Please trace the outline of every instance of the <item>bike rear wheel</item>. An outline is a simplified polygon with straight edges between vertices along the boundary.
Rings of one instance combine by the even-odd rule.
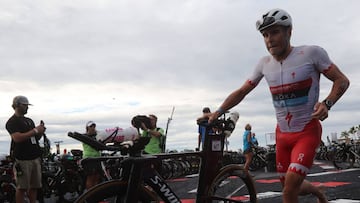
[[[351,153],[349,154],[342,151],[338,151],[340,152],[336,152],[333,162],[333,164],[336,168],[341,170],[342,169],[346,169],[353,168],[355,160],[355,156]]]
[[[100,203],[98,202],[105,203],[121,203],[125,202],[125,197],[127,189],[127,181],[114,180],[99,184],[90,189],[79,197],[74,203]],[[141,185],[136,195],[139,197],[139,203],[155,203],[159,202],[157,195],[152,191],[143,185]]]
[[[336,155],[334,161],[333,159],[333,163],[335,167],[336,168],[340,170],[345,169],[353,168],[354,166],[355,160],[355,156],[352,154],[347,154],[343,153],[343,154]]]
[[[266,166],[266,162],[264,161],[259,157],[257,157],[261,155],[256,155],[252,158],[252,162],[250,163],[249,170],[252,171],[256,171],[260,169],[265,167]]]
[[[244,171],[243,166],[237,165],[232,164],[224,167],[220,171],[216,177],[215,177],[206,193],[206,202],[216,203],[225,202],[231,203],[246,202],[257,203],[256,191],[254,182],[252,178],[249,174]]]

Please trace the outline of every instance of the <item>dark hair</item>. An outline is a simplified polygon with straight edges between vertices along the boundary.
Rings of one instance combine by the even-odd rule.
[[[134,117],[133,117],[131,121],[131,124],[136,128],[141,128],[141,124],[144,123],[147,128],[151,129],[151,123],[150,118],[144,115],[138,115]]]
[[[251,130],[252,128],[253,127],[249,124],[246,124],[245,126],[245,130]]]
[[[157,116],[156,116],[153,114],[149,114],[149,117],[151,117],[155,119],[156,120],[157,120]]]
[[[202,111],[204,113],[211,113],[210,108],[208,107],[204,107]]]

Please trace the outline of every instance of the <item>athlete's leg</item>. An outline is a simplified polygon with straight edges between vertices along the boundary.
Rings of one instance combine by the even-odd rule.
[[[318,203],[328,203],[327,199],[324,193],[325,189],[325,187],[324,186],[320,184],[319,186],[315,186],[308,181],[306,180],[304,180],[301,186],[299,195],[306,195],[311,194],[315,195],[318,199]]]
[[[285,177],[288,167],[290,163],[290,158],[292,146],[291,140],[287,138],[289,136],[283,135],[285,134],[281,132],[277,126],[276,131],[276,169],[280,179],[282,185],[284,188],[284,183]]]
[[[283,193],[283,203],[298,203],[298,197],[300,193],[300,189],[305,177],[305,176],[299,174],[291,171],[288,171],[286,174],[284,182]]]
[[[293,148],[292,152],[291,163],[288,170],[298,175],[288,175],[291,177],[289,181],[286,181],[289,191],[295,193],[294,190],[299,191],[297,195],[303,195],[312,194],[316,196],[319,202],[323,203],[327,202],[322,186],[318,187],[313,185],[308,181],[304,179],[311,167],[315,156],[315,152],[321,141],[321,133],[322,131],[320,123],[316,120],[314,120],[308,124],[303,132],[300,133],[298,139],[297,137],[297,142]],[[296,187],[294,184],[299,184],[300,187]],[[302,180],[300,185],[298,180]]]
[[[303,143],[307,143],[306,145],[302,145],[296,146],[299,148],[295,148],[294,151],[299,154],[301,154],[297,152],[304,151],[306,151],[305,153],[308,157],[303,159],[305,159],[302,164],[308,168],[310,169],[312,165],[314,157],[316,152],[315,153],[316,148],[320,145],[321,141],[322,128],[321,127],[320,123],[317,121],[312,121],[312,122],[308,124],[306,131],[307,131],[305,136],[303,136],[301,142]],[[325,188],[323,185],[316,186],[312,185],[309,181],[305,180],[304,181],[300,189],[300,195],[304,195],[311,194],[315,195],[318,199],[318,202],[323,203],[327,203],[328,201],[327,200],[324,192]],[[306,150],[305,149],[311,149],[307,151]]]
[[[321,126],[318,120],[313,120],[305,127],[304,131],[296,133],[279,133],[282,137],[283,140],[287,140],[288,145],[291,149],[291,160],[284,179],[281,179],[283,184],[283,203],[298,202],[298,195],[302,195],[310,193],[316,195],[320,203],[326,202],[325,196],[321,187],[316,187],[312,185],[312,184],[305,180],[306,175],[311,167],[314,159],[316,149],[320,143],[321,139]]]
[[[298,196],[301,195],[306,195],[311,194],[315,195],[318,199],[318,203],[328,203],[328,202],[324,193],[324,189],[323,185],[315,186],[308,181],[304,179],[305,177],[299,174],[292,172],[288,172],[286,175],[285,181],[285,185],[283,191],[283,199],[284,203],[288,203],[292,202],[294,203],[298,203]]]

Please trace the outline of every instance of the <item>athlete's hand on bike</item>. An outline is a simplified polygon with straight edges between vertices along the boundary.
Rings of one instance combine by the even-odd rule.
[[[215,111],[215,112],[207,114],[208,119],[208,123],[211,123],[218,119],[218,117],[222,116],[221,115],[219,111]]]
[[[327,108],[323,103],[317,102],[314,107],[314,111],[311,116],[312,116],[312,118],[318,119],[322,121],[326,119],[328,116],[328,110]]]

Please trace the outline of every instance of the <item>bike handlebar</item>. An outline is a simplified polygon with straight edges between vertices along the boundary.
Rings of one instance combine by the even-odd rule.
[[[235,128],[235,124],[232,120],[228,119],[221,119],[219,118],[215,120],[210,123],[209,123],[207,118],[205,118],[197,121],[197,124],[204,127],[209,128],[216,128],[216,129],[221,131],[222,132],[228,131],[232,132]]]

